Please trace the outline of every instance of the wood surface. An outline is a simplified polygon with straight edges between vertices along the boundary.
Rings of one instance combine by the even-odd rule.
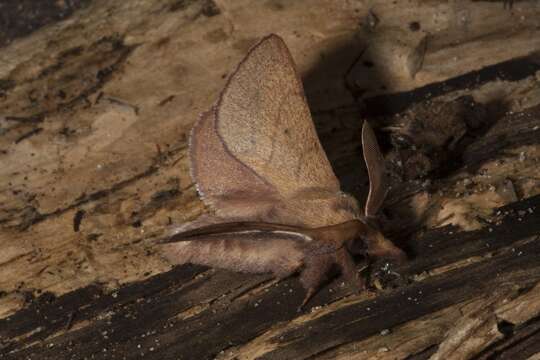
[[[1,3],[0,51],[0,359],[207,359],[534,359],[540,351],[540,212],[540,145],[540,1],[514,1],[511,9],[500,1],[354,1],[150,0],[138,1],[80,1],[21,1],[18,7]],[[253,276],[188,265],[173,268],[156,254],[152,241],[171,227],[208,212],[198,199],[188,171],[187,137],[192,124],[217,98],[229,72],[258,38],[274,31],[285,39],[301,73],[318,134],[343,188],[364,200],[368,181],[361,160],[360,131],[363,117],[373,123],[393,175],[393,189],[386,204],[385,222],[390,238],[408,252],[411,260],[400,268],[380,261],[367,270],[373,291],[355,295],[337,279],[316,296],[306,314],[295,312],[304,295],[296,277],[277,283],[268,276]],[[421,119],[439,126],[403,143],[398,138]],[[417,143],[433,141],[429,132],[452,139],[428,151]],[[418,163],[431,170],[424,174]]]

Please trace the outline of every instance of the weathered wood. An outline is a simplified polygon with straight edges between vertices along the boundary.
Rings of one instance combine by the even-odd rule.
[[[297,317],[296,308],[304,296],[295,278],[246,295],[252,285],[267,281],[263,278],[218,271],[209,273],[198,267],[187,266],[149,280],[122,288],[111,294],[105,294],[96,287],[86,288],[58,298],[45,295],[35,300],[30,307],[1,322],[0,336],[3,340],[3,355],[7,358],[83,358],[99,353],[106,359],[112,353],[130,358],[144,353],[148,359],[211,358],[230,347],[247,343],[284,321],[289,321]],[[338,302],[328,307],[300,317],[281,328],[261,346],[261,358],[276,359],[292,358],[299,359],[317,355],[343,344],[364,339],[407,322],[463,302],[486,297],[509,286],[515,296],[519,291],[524,292],[540,280],[539,242],[540,222],[540,197],[535,197],[503,209],[512,212],[530,208],[536,211],[519,221],[516,215],[510,215],[493,231],[449,235],[438,231],[421,239],[426,246],[418,247],[410,264],[397,271],[413,283],[384,291],[375,297],[363,295],[341,300],[350,290],[334,286],[315,298],[314,305]],[[447,264],[471,258],[470,264],[431,276],[429,272]],[[424,274],[420,281],[413,281],[414,274]]]
[[[35,289],[59,294],[99,281],[113,286],[168,269],[166,263],[152,255],[136,241],[149,232],[162,231],[165,225],[191,219],[204,211],[194,194],[185,157],[186,135],[199,112],[209,107],[224,82],[223,77],[257,37],[275,31],[286,39],[304,76],[307,95],[326,149],[346,189],[361,194],[362,171],[358,170],[358,102],[360,98],[419,89],[439,81],[441,90],[456,81],[456,77],[492,65],[511,80],[531,78],[538,69],[529,54],[540,48],[535,36],[538,7],[532,2],[520,2],[510,13],[495,3],[458,1],[453,3],[420,1],[407,7],[398,7],[391,1],[378,2],[371,10],[380,20],[375,29],[366,25],[370,8],[362,2],[321,1],[309,4],[309,17],[301,4],[245,2],[171,1],[166,3],[148,0],[132,4],[98,1],[87,3],[64,21],[52,23],[10,43],[0,51],[2,162],[0,201],[0,218],[4,248],[0,260],[0,288],[10,293]],[[394,67],[387,58],[396,44],[396,35],[406,35],[399,48],[402,54],[416,51],[417,41],[429,32],[424,63],[413,78],[405,73],[398,58]],[[513,102],[515,96],[535,98],[533,79],[503,97]],[[460,52],[459,57],[441,68],[439,58],[445,50]],[[492,45],[503,40],[507,45],[503,52],[479,45],[484,39]],[[71,230],[76,213],[85,210],[78,233]],[[422,24],[419,32],[408,27],[414,21]],[[382,107],[368,103],[368,112]],[[173,194],[165,199],[157,195],[164,193]],[[413,97],[422,98],[421,93],[413,91]],[[525,16],[517,25],[513,20]]]
[[[535,354],[537,357],[540,352],[540,321],[537,319],[519,329],[516,329],[510,337],[502,341],[486,351],[477,358],[482,360],[487,359],[494,358],[507,360],[508,359],[532,359]]]
[[[41,3],[28,13],[29,2],[0,9],[12,20],[0,24],[0,114],[0,315],[0,323],[0,357],[18,359],[151,358],[266,358],[379,359],[443,357],[454,339],[477,358],[526,358],[538,350],[538,315],[529,310],[499,318],[506,304],[536,304],[539,278],[538,249],[540,179],[537,172],[540,159],[540,64],[540,8],[537,1],[515,1],[512,10],[495,1],[354,1],[148,0],[133,2],[97,0]],[[299,67],[320,138],[344,189],[361,198],[365,196],[365,173],[360,162],[360,117],[367,117],[377,130],[394,170],[394,186],[386,211],[388,232],[413,258],[400,269],[380,262],[370,272],[377,294],[353,295],[336,280],[313,300],[314,311],[300,315],[294,311],[304,295],[295,277],[277,284],[267,276],[251,276],[192,266],[173,268],[154,254],[151,240],[173,225],[195,218],[205,211],[192,186],[186,154],[187,133],[200,112],[211,106],[230,71],[254,41],[272,31],[284,37]],[[413,179],[402,178],[394,140],[386,131],[397,119],[428,115],[436,122],[465,94],[485,113],[481,130],[467,128],[462,140],[447,154],[445,146],[435,149],[453,161],[430,173]],[[413,157],[425,149],[416,150],[406,144],[403,151]],[[459,331],[475,324],[464,339]],[[469,346],[474,339],[481,339],[482,345]],[[498,214],[490,211],[508,203]],[[460,228],[483,230],[463,233]]]

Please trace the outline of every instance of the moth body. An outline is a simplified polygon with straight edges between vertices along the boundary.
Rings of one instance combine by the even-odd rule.
[[[366,252],[371,255],[403,260],[405,255],[365,219],[374,217],[385,197],[384,164],[374,133],[365,121],[362,130],[362,143],[370,180],[370,189],[363,214],[355,198],[343,192],[318,139],[305,99],[302,85],[290,53],[282,39],[275,35],[270,35],[253,47],[231,75],[215,106],[201,116],[192,129],[190,140],[191,174],[201,198],[213,211],[188,224],[172,230],[170,236],[161,243],[161,253],[175,264],[192,263],[250,273],[273,273],[279,279],[299,272],[301,282],[307,292],[303,305],[315,294],[320,287],[337,269],[357,288],[363,288],[363,283],[356,271],[351,253]]]
[[[250,240],[240,240],[234,236],[224,236],[211,242],[200,241],[196,240],[176,243],[167,250],[167,257],[177,263],[191,263],[246,273],[272,273],[276,276],[282,278],[297,272],[303,264],[304,253],[299,243],[292,241],[285,235],[280,239],[270,239],[266,241]]]

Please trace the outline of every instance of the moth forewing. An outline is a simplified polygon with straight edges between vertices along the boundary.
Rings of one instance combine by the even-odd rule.
[[[160,244],[172,243],[182,241],[188,241],[208,239],[212,240],[217,237],[222,237],[233,236],[251,238],[248,240],[255,240],[274,237],[277,238],[281,237],[293,239],[299,241],[309,242],[313,241],[312,231],[292,226],[278,224],[254,222],[232,222],[228,223],[223,223],[208,225],[178,233],[162,240]]]

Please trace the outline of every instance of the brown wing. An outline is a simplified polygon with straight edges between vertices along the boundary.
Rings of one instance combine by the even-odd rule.
[[[227,149],[217,133],[215,127],[215,114],[213,109],[203,114],[192,130],[190,138],[190,148],[191,170],[192,177],[196,183],[198,192],[204,202],[218,210],[226,206],[222,203],[227,203],[228,199],[235,199],[239,201],[244,198],[248,202],[254,199],[272,198],[276,192],[273,186],[260,176],[233,156]]]
[[[304,95],[303,88],[291,56],[282,39],[275,35],[270,35],[253,47],[230,78],[216,106],[216,127],[219,135],[230,154],[251,170],[268,185],[272,186],[282,196],[287,197],[309,188],[321,188],[335,191],[339,191],[339,183],[333,172],[325,153],[318,139]]]
[[[177,233],[158,242],[160,244],[174,243],[184,241],[217,240],[230,237],[240,240],[254,240],[275,238],[296,240],[301,241],[311,241],[312,237],[309,234],[309,230],[293,226],[258,222],[232,222],[228,223],[213,224]]]
[[[370,187],[368,197],[365,206],[365,217],[374,217],[382,205],[387,192],[387,184],[385,176],[384,158],[383,158],[374,133],[371,127],[367,121],[365,121],[362,130],[362,138],[363,152],[368,172],[370,183]]]

